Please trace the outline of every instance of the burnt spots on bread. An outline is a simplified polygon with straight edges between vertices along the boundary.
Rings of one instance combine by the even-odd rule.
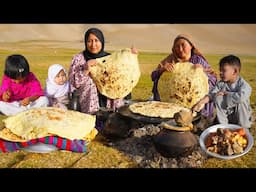
[[[107,71],[104,71],[103,75],[104,73],[104,77],[108,77],[109,75]]]
[[[190,104],[192,101],[192,97],[188,97],[187,100]]]

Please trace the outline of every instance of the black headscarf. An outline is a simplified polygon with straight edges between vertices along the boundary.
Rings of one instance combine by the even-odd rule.
[[[91,28],[86,31],[84,39],[85,43],[85,51],[84,49],[83,54],[86,60],[87,61],[91,59],[94,59],[102,57],[109,55],[111,54],[104,51],[104,44],[105,42],[104,37],[102,31],[96,28]],[[88,51],[87,46],[87,44],[88,38],[91,33],[95,35],[100,41],[102,43],[102,47],[99,53],[95,54],[92,53]],[[99,104],[100,107],[106,107],[107,103],[107,97],[98,92]]]
[[[85,51],[84,49],[83,54],[86,60],[87,61],[91,59],[94,59],[109,55],[110,53],[105,52],[104,50],[104,46],[105,42],[104,37],[102,31],[96,28],[92,28],[88,29],[85,33],[84,39],[85,45]],[[99,53],[95,54],[92,53],[88,51],[87,44],[88,38],[91,33],[95,35],[100,41],[102,43],[102,47]]]

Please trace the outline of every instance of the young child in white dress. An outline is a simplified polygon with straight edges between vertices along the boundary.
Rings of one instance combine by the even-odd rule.
[[[67,73],[65,69],[62,65],[58,64],[52,64],[48,69],[48,76],[46,80],[46,84],[45,93],[49,100],[49,106],[56,107],[60,108],[67,109],[67,108],[69,101],[68,95],[69,93],[69,84],[67,76]]]

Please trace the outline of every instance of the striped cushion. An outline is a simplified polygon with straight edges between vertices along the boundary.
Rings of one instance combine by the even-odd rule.
[[[34,144],[39,142],[42,143],[55,145],[57,147],[61,150],[66,150],[75,152],[79,152],[81,153],[86,152],[86,146],[87,142],[83,140],[71,140],[64,138],[63,138],[56,136],[48,136],[42,138],[34,139],[24,142],[12,142],[1,139],[0,140],[0,153],[10,152],[18,150],[24,147],[30,146]]]

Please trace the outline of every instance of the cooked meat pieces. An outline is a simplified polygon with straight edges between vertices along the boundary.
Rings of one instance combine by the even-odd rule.
[[[246,135],[242,134],[244,135],[238,134],[240,133],[242,128],[237,130],[231,130],[227,128],[219,128],[215,131],[217,132],[210,133],[208,137],[207,136],[206,141],[205,143],[208,151],[220,154],[221,155],[228,155],[239,154],[243,152],[247,145],[247,140]]]

